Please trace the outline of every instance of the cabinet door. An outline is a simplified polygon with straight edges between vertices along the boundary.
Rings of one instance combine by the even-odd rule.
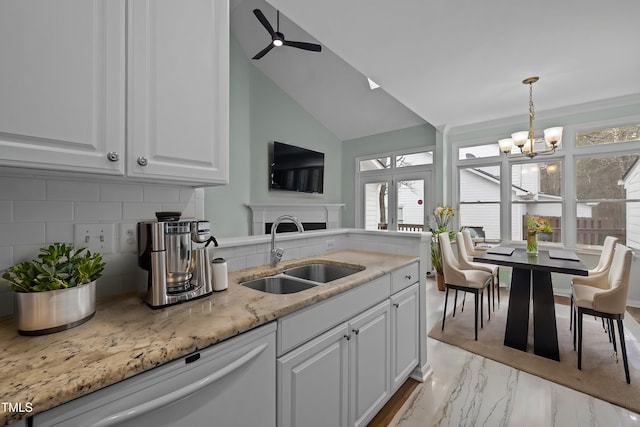
[[[350,385],[350,417],[349,426],[362,426],[367,424],[384,405],[390,396],[390,314],[389,301],[387,300],[353,319],[349,324],[351,336],[349,353]]]
[[[347,426],[348,416],[348,355],[349,331],[346,322],[312,340],[278,359],[278,427],[303,427]]]
[[[391,297],[391,317],[392,339],[391,349],[392,383],[392,391],[395,392],[405,381],[416,366],[418,366],[419,322],[419,285],[416,283],[405,290],[396,294]]]
[[[215,183],[226,184],[228,180],[229,54],[229,0],[137,0],[129,3],[129,105],[127,175],[142,178],[167,179],[192,183]]]
[[[0,56],[2,62],[0,84],[0,165],[56,170],[89,172],[122,175],[124,171],[125,109],[125,0],[5,0],[0,3]]]

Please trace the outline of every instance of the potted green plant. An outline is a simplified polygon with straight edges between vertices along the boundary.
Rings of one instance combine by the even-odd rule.
[[[455,208],[446,205],[437,207],[433,212],[434,226],[430,228],[432,235],[431,247],[432,265],[436,273],[436,278],[438,289],[443,291],[445,290],[442,259],[438,238],[438,234],[445,232],[449,234],[450,240],[453,240],[455,236],[455,231],[449,229],[449,224],[455,213]]]
[[[92,253],[84,248],[75,250],[71,244],[55,243],[40,249],[39,260],[22,262],[7,269],[2,276],[9,284],[16,296],[16,311],[19,332],[24,335],[42,335],[68,329],[88,321],[95,313],[95,281],[102,275],[105,265],[99,253]]]

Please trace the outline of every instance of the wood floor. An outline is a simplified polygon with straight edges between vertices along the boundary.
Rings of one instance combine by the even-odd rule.
[[[420,383],[417,381],[409,378],[398,390],[368,425],[368,427],[384,427],[388,426],[393,418],[400,409],[406,400],[410,397],[414,390]]]

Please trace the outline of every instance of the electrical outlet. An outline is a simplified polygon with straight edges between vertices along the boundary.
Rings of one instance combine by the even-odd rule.
[[[120,252],[134,253],[137,252],[137,223],[120,223]]]
[[[74,247],[79,248],[85,247],[92,252],[97,252],[101,254],[114,253],[114,224],[74,224]]]
[[[335,241],[332,239],[330,239],[325,241],[325,248],[326,250],[330,250],[334,249],[335,245]]]

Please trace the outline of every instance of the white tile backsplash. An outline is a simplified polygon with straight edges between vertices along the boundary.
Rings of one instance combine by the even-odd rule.
[[[175,187],[157,186],[153,186],[145,185],[143,191],[143,201],[147,203],[152,203],[173,202],[177,203],[180,202],[180,189]]]
[[[98,183],[77,181],[65,181],[50,180],[46,182],[46,200],[86,201],[100,201],[100,186]]]
[[[115,221],[122,219],[123,203],[119,202],[75,202],[75,215],[74,219],[77,221],[93,221],[97,222],[102,221],[102,222],[110,220]]]
[[[12,266],[19,262],[36,258],[40,248],[55,242],[73,242],[74,223],[112,223],[116,225],[116,253],[103,255],[107,264],[103,277],[99,279],[98,296],[104,296],[138,289],[145,279],[145,274],[137,265],[137,255],[132,252],[119,253],[119,228],[121,222],[134,223],[145,220],[155,219],[155,212],[162,210],[177,210],[183,212],[183,217],[204,218],[203,190],[183,186],[119,183],[108,183],[88,180],[40,179],[15,177],[8,174],[0,177],[0,271]],[[0,316],[10,314],[11,304],[0,304]],[[0,280],[0,291],[9,289],[5,281]]]
[[[101,184],[100,189],[100,200],[103,201],[126,202],[139,202],[143,201],[143,187],[139,185],[127,184]]]
[[[30,244],[37,244],[45,242],[45,223],[0,223],[0,246],[10,246]]]
[[[69,201],[13,201],[13,216],[14,222],[38,222],[51,221],[69,221],[73,219],[73,202]]]
[[[45,242],[60,242],[73,243],[74,239],[74,222],[46,222],[45,225]]]
[[[11,201],[0,201],[0,223],[7,223],[12,221],[13,211],[13,202]]]
[[[46,200],[46,185],[44,180],[41,180],[0,176],[0,200]]]

